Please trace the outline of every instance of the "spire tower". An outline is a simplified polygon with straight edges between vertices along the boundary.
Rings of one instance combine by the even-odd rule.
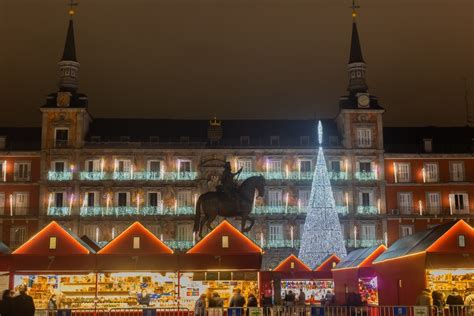
[[[68,12],[70,16],[66,38],[65,45],[62,57],[58,63],[59,69],[59,90],[62,91],[75,92],[78,87],[78,80],[77,76],[79,71],[80,64],[77,60],[76,55],[74,34],[73,17],[75,13],[74,7],[78,5],[72,0],[69,4],[70,8]]]
[[[367,93],[368,87],[366,81],[366,65],[363,56],[358,32],[356,19],[357,17],[357,13],[356,9],[360,8],[360,6],[356,5],[355,0],[353,0],[352,9],[352,19],[353,17],[351,44],[349,60],[348,67],[349,83],[348,90],[352,96],[358,93]]]

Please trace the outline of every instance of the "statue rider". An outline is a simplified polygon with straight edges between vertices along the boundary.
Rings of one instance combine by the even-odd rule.
[[[219,190],[224,192],[228,197],[232,199],[236,199],[237,197],[237,186],[235,182],[234,177],[239,175],[241,173],[242,169],[241,167],[235,174],[231,170],[231,166],[230,162],[226,162],[224,168],[224,169],[221,180],[221,185],[219,186]]]

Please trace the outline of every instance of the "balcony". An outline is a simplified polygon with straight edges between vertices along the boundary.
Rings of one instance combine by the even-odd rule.
[[[253,214],[260,215],[284,214],[300,214],[304,212],[304,207],[300,208],[297,206],[283,206],[285,205],[277,206],[270,206],[266,205],[264,206],[255,206],[253,210]]]
[[[80,216],[85,217],[112,216],[118,217],[121,216],[156,216],[163,215],[161,216],[172,215],[194,215],[194,207],[190,206],[170,207],[164,208],[161,201],[161,205],[157,206],[146,206],[142,207],[138,210],[134,207],[125,206],[119,207],[80,207]]]
[[[49,171],[48,174],[48,180],[53,181],[69,181],[73,179],[73,173],[69,171]]]
[[[293,241],[290,239],[285,239],[267,240],[263,240],[263,244],[261,240],[253,239],[254,243],[265,249],[286,248],[299,248],[300,244],[300,240],[294,239]]]
[[[49,207],[47,212],[48,216],[57,216],[59,217],[72,215],[70,213],[70,208],[68,207]]]
[[[330,171],[329,174],[330,179],[334,181],[348,180],[347,179],[347,172],[342,172]]]
[[[93,181],[104,180],[106,177],[106,173],[104,172],[80,172],[80,179],[83,180]]]
[[[157,181],[164,180],[164,173],[160,172],[156,172],[148,171],[146,172],[138,172],[134,173],[134,179],[137,180],[153,181]]]
[[[375,172],[371,171],[372,172],[361,171],[363,172],[356,172],[355,174],[355,178],[360,181],[372,181],[377,180],[377,176]]]
[[[260,172],[241,172],[239,176],[238,175],[238,180],[245,180],[253,176],[257,176],[264,175],[264,173]]]
[[[349,248],[364,248],[371,247],[379,245],[384,244],[384,241],[382,240],[372,240],[366,239],[368,240],[362,239],[363,240],[346,239],[345,242],[346,247]]]
[[[347,206],[340,206],[336,205],[336,210],[339,215],[344,216],[349,214],[349,210],[348,210]]]
[[[173,249],[180,250],[187,250],[193,247],[193,241],[175,240],[169,240],[163,242],[168,246]]]
[[[375,206],[357,206],[357,214],[366,215],[378,215],[379,213],[379,209]]]

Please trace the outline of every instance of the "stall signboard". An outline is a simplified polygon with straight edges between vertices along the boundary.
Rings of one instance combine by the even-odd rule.
[[[310,313],[311,316],[324,316],[325,314],[325,312],[324,307],[320,306],[311,306]]]
[[[426,306],[414,306],[414,313],[413,311],[414,316],[427,316],[429,315],[428,311],[428,307]]]
[[[243,308],[237,307],[229,307],[227,313],[228,316],[243,316],[242,314]]]
[[[157,314],[157,313],[156,309],[148,308],[147,309],[143,309],[142,311],[142,315],[145,316],[156,316]]]
[[[407,314],[408,309],[407,307],[403,307],[397,306],[393,308],[393,312],[394,316],[406,316]]]
[[[262,316],[263,314],[263,308],[257,307],[249,307],[248,310],[248,315],[251,316]]]

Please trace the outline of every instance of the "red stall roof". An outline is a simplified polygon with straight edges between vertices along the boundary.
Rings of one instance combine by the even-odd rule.
[[[173,251],[157,237],[147,229],[139,222],[135,222],[119,235],[98,251],[98,254],[127,255],[146,255],[169,254],[173,254]]]
[[[316,271],[330,271],[342,260],[335,254],[331,254],[333,255],[328,255],[322,262],[315,270]]]
[[[12,253],[14,255],[42,255],[51,256],[84,255],[96,252],[69,230],[63,227],[55,221],[54,220]]]
[[[462,254],[474,253],[474,230],[469,224],[462,220],[456,220],[435,227],[431,229],[402,238],[397,241],[385,252],[374,261],[375,264],[387,261],[420,254],[427,253],[427,264],[432,268],[440,264],[446,264],[446,259],[441,259],[440,254],[449,254],[453,261],[456,257],[462,257]],[[458,239],[460,235],[464,236],[464,246],[460,248]],[[467,258],[464,258],[464,262],[468,263]],[[474,260],[470,260],[472,266]],[[460,262],[463,262],[462,258]]]
[[[312,271],[309,267],[293,254],[292,254],[278,264],[273,270],[273,271],[278,272],[305,272]]]
[[[189,250],[188,250],[187,254],[203,254],[219,256],[222,255],[231,255],[254,254],[262,254],[262,249],[250,239],[229,223],[228,221],[224,220],[214,229]]]

